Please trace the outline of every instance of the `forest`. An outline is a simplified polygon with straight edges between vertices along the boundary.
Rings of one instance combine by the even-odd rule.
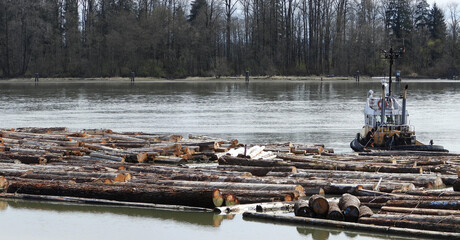
[[[32,77],[36,72],[42,77],[128,77],[132,72],[141,77],[180,78],[195,76],[237,76],[249,71],[251,75],[283,75],[298,76],[321,75],[352,76],[358,71],[363,75],[382,76],[388,72],[388,62],[382,58],[382,49],[405,49],[405,54],[395,62],[395,69],[400,70],[403,76],[414,77],[451,77],[460,75],[460,7],[454,1],[443,8],[428,4],[426,0],[189,0],[0,0],[0,78]]]

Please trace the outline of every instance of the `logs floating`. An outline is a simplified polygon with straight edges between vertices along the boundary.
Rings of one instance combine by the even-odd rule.
[[[333,150],[320,145],[271,144],[264,146],[244,146],[236,140],[229,141],[200,136],[190,136],[186,138],[176,135],[129,132],[120,133],[105,129],[87,129],[79,131],[70,131],[65,128],[20,128],[0,130],[0,191],[4,192],[0,197],[8,198],[26,196],[30,199],[58,199],[67,198],[79,201],[109,204],[149,206],[180,205],[209,208],[217,207],[222,212],[238,212],[257,209],[261,211],[277,210],[292,211],[298,216],[363,222],[386,226],[397,226],[428,230],[457,231],[451,225],[457,224],[460,210],[460,193],[449,190],[430,190],[436,188],[451,187],[458,191],[460,184],[457,168],[460,167],[460,156],[455,154],[433,154],[412,152],[398,155],[371,153],[365,155],[347,154],[335,154]],[[449,221],[436,221],[441,219],[431,217],[430,228],[416,216],[450,216]],[[341,194],[341,199],[326,198],[323,194]],[[381,208],[376,217],[367,206]]]
[[[338,221],[343,221],[356,222],[359,218],[364,217],[369,217],[373,215],[372,210],[368,207],[361,204],[358,198],[350,194],[346,193],[342,195],[338,201],[332,198],[328,199],[320,195],[314,195],[310,197],[308,201],[299,201],[295,203],[294,208],[294,212],[295,216],[304,217],[325,218]]]

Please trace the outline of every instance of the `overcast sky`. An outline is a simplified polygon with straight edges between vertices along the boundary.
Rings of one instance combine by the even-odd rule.
[[[432,7],[434,3],[436,3],[438,7],[443,8],[441,9],[446,9],[448,3],[455,2],[459,3],[460,6],[460,1],[458,0],[427,0],[428,4],[429,3]]]

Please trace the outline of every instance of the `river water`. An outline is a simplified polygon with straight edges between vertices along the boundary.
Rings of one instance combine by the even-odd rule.
[[[65,82],[42,82],[38,84],[23,82],[0,82],[0,98],[1,128],[34,127],[52,127],[63,126],[75,130],[90,128],[107,128],[116,131],[140,131],[152,133],[174,133],[186,136],[190,134],[205,135],[227,139],[238,139],[240,143],[257,144],[281,142],[308,143],[322,143],[338,152],[350,152],[349,143],[364,124],[363,110],[368,90],[373,89],[376,93],[380,88],[379,80],[358,83],[347,81],[252,81],[248,83],[241,81],[186,81],[142,82],[91,82],[87,81]],[[388,239],[388,236],[291,225],[269,224],[242,219],[241,215],[225,217],[207,213],[191,213],[112,207],[96,207],[17,201],[4,202],[0,203],[0,229],[5,239],[121,239],[143,238],[160,239],[170,238],[211,239],[273,239],[277,238],[298,239]],[[408,99],[409,123],[414,126],[419,140],[426,143],[431,139],[453,152],[460,153],[460,143],[458,135],[460,114],[460,81],[429,81],[414,80],[392,85],[397,96],[405,83],[409,85]]]

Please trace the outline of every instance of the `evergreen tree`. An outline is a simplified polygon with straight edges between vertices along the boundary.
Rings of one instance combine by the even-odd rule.
[[[391,35],[397,39],[401,39],[407,34],[411,32],[412,28],[412,23],[410,17],[410,9],[408,0],[390,0],[387,8],[385,12],[386,18],[386,24],[387,28],[391,30]]]
[[[434,5],[430,12],[429,19],[429,27],[432,39],[437,39],[444,40],[446,36],[446,29],[447,29],[444,17],[442,10],[438,8],[436,4],[434,4]]]
[[[444,52],[444,48],[446,36],[446,25],[443,12],[438,8],[435,3],[430,12],[430,17],[429,28],[431,35],[431,37],[428,43],[428,48],[430,53],[431,59],[431,63],[430,65],[434,66],[439,65],[438,59],[441,59]]]
[[[414,19],[414,25],[416,29],[422,29],[426,27],[428,27],[429,23],[430,13],[429,4],[425,1],[427,0],[417,0],[415,8]]]
[[[188,20],[193,23],[203,11],[206,11],[206,9],[208,6],[208,5],[206,0],[195,0],[191,5],[190,15],[189,16]]]

